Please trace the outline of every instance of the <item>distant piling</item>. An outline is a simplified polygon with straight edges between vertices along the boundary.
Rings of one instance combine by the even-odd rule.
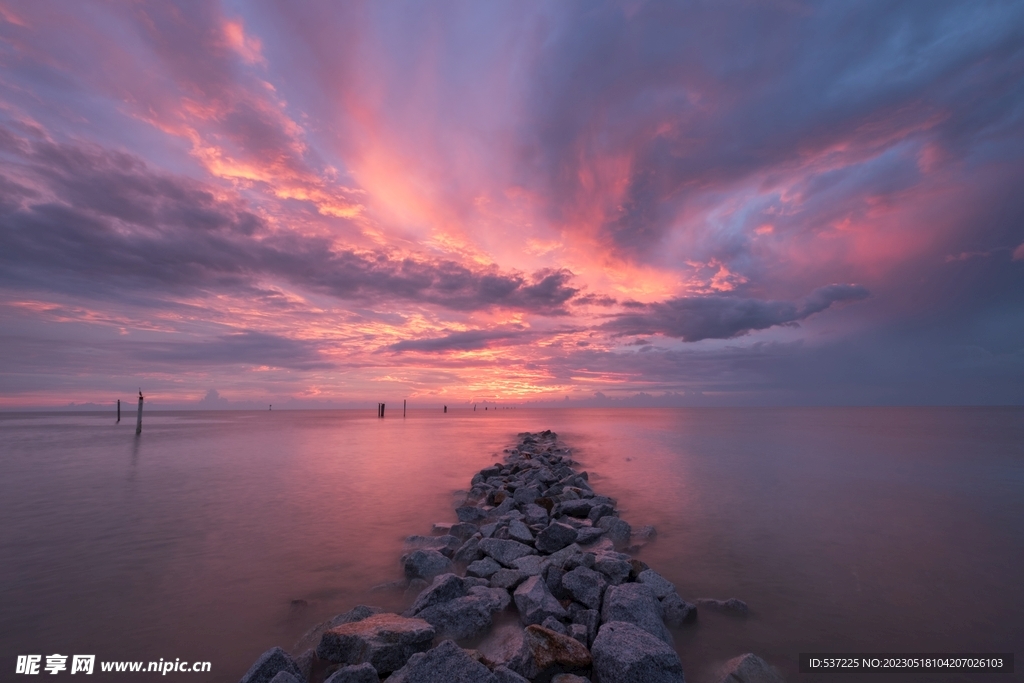
[[[137,418],[136,435],[140,435],[142,430],[143,401],[144,401],[141,389],[139,393],[138,407]]]
[[[119,398],[117,401],[117,423],[119,423],[121,418],[121,402]]]
[[[387,404],[381,403],[381,417],[383,418],[385,415],[385,405]]]
[[[407,402],[408,401],[404,399],[403,402],[403,418],[407,417],[406,416]]]
[[[443,410],[443,411],[446,415],[447,411],[447,407],[448,406],[444,405]]]

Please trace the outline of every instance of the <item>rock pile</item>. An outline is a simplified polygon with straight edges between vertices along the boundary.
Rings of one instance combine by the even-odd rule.
[[[588,473],[573,470],[569,451],[559,445],[553,432],[521,433],[517,446],[506,451],[505,462],[487,467],[474,476],[465,502],[456,509],[457,523],[434,525],[433,535],[407,538],[413,550],[402,558],[405,589],[416,597],[402,616],[362,605],[324,625],[315,648],[294,659],[278,647],[263,654],[240,683],[413,683],[449,683],[683,683],[684,675],[669,628],[696,620],[697,606],[681,598],[668,580],[628,553],[656,534],[650,526],[635,531],[616,512],[616,500],[597,494],[588,483]],[[726,674],[730,682],[756,683],[775,671],[750,653],[734,661]],[[737,600],[700,603],[721,611],[745,614],[747,605]],[[453,641],[472,641],[476,649],[465,649]],[[503,624],[495,625],[495,615],[505,615]]]

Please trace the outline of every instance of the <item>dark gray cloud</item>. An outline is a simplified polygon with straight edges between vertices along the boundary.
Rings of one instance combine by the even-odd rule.
[[[536,334],[521,330],[468,330],[470,331],[455,332],[439,337],[404,340],[390,346],[389,349],[396,352],[413,351],[432,353],[440,353],[456,350],[461,351],[482,349],[491,346],[493,342],[501,342],[501,346],[506,346],[526,343],[535,338]]]
[[[801,302],[769,301],[731,296],[685,297],[647,305],[645,312],[624,314],[603,325],[603,329],[622,335],[660,334],[690,342],[706,339],[730,339],[753,331],[797,322],[826,309],[836,303],[859,300],[870,296],[864,287],[856,285],[833,284],[815,290]]]
[[[13,190],[0,205],[0,283],[8,287],[24,287],[119,298],[139,290],[184,293],[234,289],[238,294],[253,291],[261,277],[280,278],[298,286],[347,300],[403,301],[467,312],[501,306],[546,315],[567,315],[566,305],[580,291],[571,285],[572,273],[563,269],[544,269],[530,275],[491,268],[472,268],[449,259],[398,257],[389,251],[362,251],[334,248],[327,240],[268,230],[263,220],[238,201],[224,201],[197,181],[156,172],[132,155],[89,146],[26,141],[9,134],[2,151],[26,167],[51,198],[38,202],[37,193],[0,173],[0,186]]]

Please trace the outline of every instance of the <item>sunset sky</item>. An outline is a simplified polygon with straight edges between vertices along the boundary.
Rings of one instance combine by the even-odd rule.
[[[42,2],[0,3],[0,408],[110,403],[142,389],[155,405],[209,407],[353,405],[552,401],[580,405],[1000,404],[1024,402],[1024,4],[1017,2],[804,2],[800,0],[697,2]]]

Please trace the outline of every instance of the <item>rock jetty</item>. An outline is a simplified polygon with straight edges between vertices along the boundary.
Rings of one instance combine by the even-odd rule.
[[[314,629],[315,646],[295,657],[276,647],[264,653],[240,680],[244,683],[526,683],[684,683],[685,677],[670,630],[696,620],[698,607],[745,615],[748,607],[738,600],[702,600],[695,604],[680,597],[672,583],[629,553],[656,535],[653,527],[634,529],[618,515],[615,500],[593,491],[587,472],[576,472],[570,453],[551,431],[520,434],[517,446],[506,450],[505,459],[476,473],[464,502],[455,510],[457,522],[435,524],[431,536],[409,536],[410,552],[401,559],[405,580],[388,586],[404,588],[412,603],[401,615],[362,605]],[[719,676],[730,683],[774,683],[782,680],[773,668],[749,652],[725,664]]]

